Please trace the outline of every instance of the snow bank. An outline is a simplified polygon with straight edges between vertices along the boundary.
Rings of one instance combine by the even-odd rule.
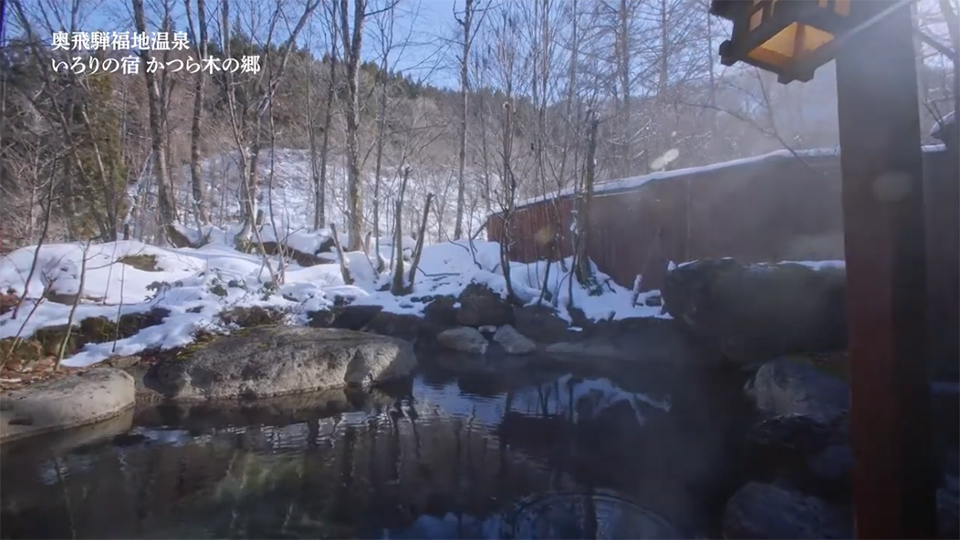
[[[0,316],[0,339],[16,336],[29,337],[39,328],[68,323],[71,306],[42,298],[43,294],[81,295],[74,322],[102,315],[114,320],[119,314],[143,312],[159,307],[171,312],[162,324],[144,329],[132,337],[108,343],[90,344],[63,363],[69,366],[87,366],[117,354],[134,354],[150,348],[171,348],[188,344],[198,331],[229,331],[217,315],[234,307],[269,307],[284,311],[290,324],[305,323],[308,312],[331,307],[339,296],[357,304],[380,305],[388,312],[421,315],[426,304],[413,298],[431,295],[459,295],[470,282],[482,283],[506,297],[506,283],[500,266],[499,245],[493,242],[449,242],[425,246],[410,296],[395,296],[381,289],[392,279],[388,271],[379,276],[365,252],[344,253],[354,284],[344,284],[338,263],[303,267],[289,262],[280,287],[273,286],[268,268],[259,256],[236,251],[228,241],[230,235],[211,227],[204,236],[210,243],[198,248],[163,248],[127,241],[85,246],[76,243],[43,245],[38,252],[36,272],[26,282],[38,248],[21,248],[0,260],[0,290],[11,290],[28,298],[15,320],[12,311]],[[628,317],[660,317],[659,308],[633,305],[631,291],[617,284],[595,269],[599,292],[568,285],[571,274],[556,263],[539,262],[531,264],[511,263],[511,279],[515,292],[525,303],[538,301],[548,263],[551,267],[547,286],[563,318],[571,319],[565,308],[569,299],[590,319],[620,319]],[[323,238],[323,230],[298,236],[304,249]],[[80,275],[85,266],[85,280],[80,292]],[[276,271],[280,262],[274,258],[269,262]]]

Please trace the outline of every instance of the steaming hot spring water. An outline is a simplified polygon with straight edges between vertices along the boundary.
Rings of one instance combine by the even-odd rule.
[[[7,538],[673,538],[717,537],[724,500],[737,488],[734,444],[741,407],[737,385],[715,379],[724,375],[691,374],[652,365],[634,365],[602,370],[587,360],[582,365],[555,362],[506,374],[461,374],[423,366],[412,379],[370,392],[329,392],[244,404],[141,406],[122,418],[71,433],[72,444],[54,436],[4,446],[0,498],[0,536]]]

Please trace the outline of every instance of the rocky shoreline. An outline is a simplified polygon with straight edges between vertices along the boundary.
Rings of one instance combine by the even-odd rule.
[[[416,299],[426,304],[423,316],[390,313],[373,305],[347,305],[309,314],[309,327],[262,325],[269,317],[248,317],[257,323],[228,336],[214,337],[181,350],[112,359],[96,369],[7,394],[0,398],[1,442],[118,416],[138,402],[167,401],[219,405],[315,391],[371,387],[408,376],[418,365],[417,355],[442,362],[447,369],[498,371],[522,368],[532,360],[558,362],[574,359],[634,365],[645,362],[740,371],[745,382],[742,395],[753,403],[755,414],[743,445],[741,487],[731,492],[721,521],[725,538],[844,538],[852,535],[850,474],[853,462],[847,426],[848,392],[842,269],[815,270],[801,265],[743,265],[727,259],[686,264],[668,274],[663,293],[664,310],[673,317],[591,321],[575,315],[571,324],[546,305],[514,305],[482,284],[471,284],[459,295]],[[957,447],[960,383],[935,371],[932,391],[942,483],[938,496],[941,538],[958,537]],[[70,399],[88,404],[68,413]]]

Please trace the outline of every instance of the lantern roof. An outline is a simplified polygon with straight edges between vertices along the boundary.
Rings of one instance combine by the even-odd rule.
[[[749,8],[753,3],[749,0],[712,0],[709,11],[713,15],[729,20],[735,19],[738,11]]]

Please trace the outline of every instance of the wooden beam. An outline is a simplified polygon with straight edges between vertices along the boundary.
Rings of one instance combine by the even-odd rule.
[[[850,431],[855,462],[853,474],[854,519],[857,538],[935,538],[936,517],[935,498],[936,481],[926,365],[926,268],[922,162],[916,67],[909,6],[896,9],[847,40],[837,57],[837,70],[846,261],[851,387]],[[852,1],[852,20],[864,21],[899,3],[892,0]]]

